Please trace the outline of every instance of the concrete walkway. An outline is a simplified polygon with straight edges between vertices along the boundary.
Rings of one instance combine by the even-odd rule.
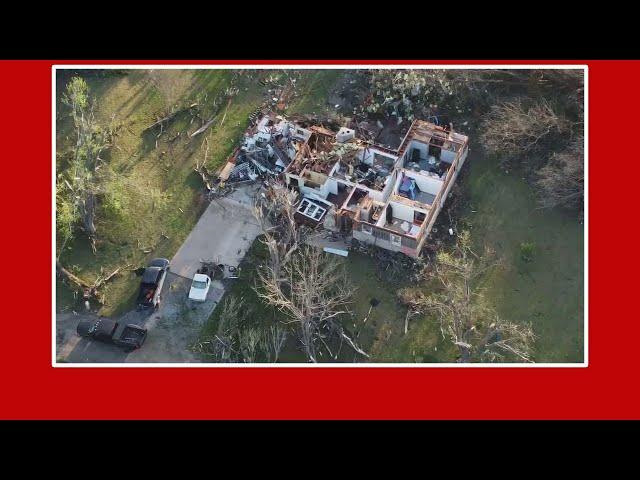
[[[135,363],[158,362],[167,363],[200,361],[188,349],[197,339],[203,325],[210,316],[225,291],[221,281],[213,281],[206,302],[195,303],[188,300],[190,279],[200,266],[201,260],[237,266],[261,230],[252,213],[254,198],[260,185],[250,185],[239,188],[227,197],[214,200],[207,208],[190,234],[171,260],[171,269],[163,288],[161,305],[156,312],[129,312],[119,320],[145,326],[148,330],[147,340],[142,348],[127,355],[115,346],[79,338],[71,332],[66,332],[67,328],[75,330],[77,323],[57,314],[58,336],[65,341],[58,346],[58,356],[69,362],[120,362]]]

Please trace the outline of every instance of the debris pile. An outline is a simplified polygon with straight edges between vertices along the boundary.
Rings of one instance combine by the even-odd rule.
[[[383,249],[371,244],[359,241],[354,238],[351,242],[350,250],[370,257],[374,259],[376,267],[376,275],[379,280],[386,283],[395,284],[418,280],[421,276],[424,269],[424,262],[421,258],[415,259],[407,256],[401,253]]]

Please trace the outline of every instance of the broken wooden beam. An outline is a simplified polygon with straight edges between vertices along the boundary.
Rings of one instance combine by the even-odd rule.
[[[212,118],[201,127],[190,135],[190,138],[192,138],[201,133],[202,133],[208,129],[213,123],[215,119],[216,118]]]

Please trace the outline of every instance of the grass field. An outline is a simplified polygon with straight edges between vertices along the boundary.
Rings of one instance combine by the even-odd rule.
[[[486,281],[487,296],[492,302],[501,316],[520,322],[531,322],[537,336],[536,362],[579,362],[583,360],[584,282],[584,226],[579,222],[576,213],[538,209],[533,191],[518,171],[503,172],[493,160],[478,155],[469,163],[469,173],[466,178],[471,200],[463,216],[471,229],[476,246],[488,245],[505,259],[505,268],[495,271]],[[531,263],[522,259],[520,245],[525,242],[535,245]]]

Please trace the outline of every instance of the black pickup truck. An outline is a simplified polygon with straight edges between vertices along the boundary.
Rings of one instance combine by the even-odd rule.
[[[149,266],[144,270],[137,300],[137,304],[139,309],[155,308],[160,304],[160,295],[165,278],[170,266],[169,260],[162,258],[156,258],[150,262]]]
[[[96,320],[84,320],[80,321],[77,327],[77,334],[82,337],[91,338],[95,340],[107,343],[111,343],[121,347],[128,351],[141,347],[145,340],[147,335],[147,329],[134,324],[127,324],[121,323],[105,318],[100,318]]]

